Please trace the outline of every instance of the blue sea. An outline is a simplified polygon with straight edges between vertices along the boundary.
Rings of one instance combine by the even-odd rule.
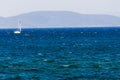
[[[32,29],[22,29],[22,30],[21,34],[14,34],[14,29],[0,29],[0,80],[120,80],[120,28],[116,27],[107,28],[103,27],[105,28],[54,28]]]

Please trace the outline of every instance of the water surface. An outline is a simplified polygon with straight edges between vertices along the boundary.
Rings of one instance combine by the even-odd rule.
[[[0,80],[106,80],[119,80],[120,78],[120,28],[63,28],[57,29],[53,28],[51,29],[23,29],[21,34],[13,34],[14,30],[12,29],[6,29],[0,30]]]

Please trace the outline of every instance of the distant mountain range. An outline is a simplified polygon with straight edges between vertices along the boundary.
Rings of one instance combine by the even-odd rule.
[[[65,11],[39,11],[35,12],[27,13],[16,16],[8,17],[6,18],[0,17],[0,28],[17,28],[18,19],[19,20],[21,20],[22,27],[25,28],[38,28],[55,27],[86,27],[90,26],[88,27],[97,26],[119,26],[120,24],[120,18],[115,16],[108,15],[104,15],[88,14],[81,14],[73,12]]]

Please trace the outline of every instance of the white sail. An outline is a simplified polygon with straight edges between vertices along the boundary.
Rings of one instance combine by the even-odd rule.
[[[16,34],[20,34],[21,32],[21,25],[19,20],[18,24],[18,28],[20,29],[15,30],[14,33]]]

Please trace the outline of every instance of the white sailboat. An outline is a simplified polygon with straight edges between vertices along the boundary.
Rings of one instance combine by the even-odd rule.
[[[13,32],[16,34],[20,34],[21,32],[21,25],[19,21],[18,23],[18,29]]]

